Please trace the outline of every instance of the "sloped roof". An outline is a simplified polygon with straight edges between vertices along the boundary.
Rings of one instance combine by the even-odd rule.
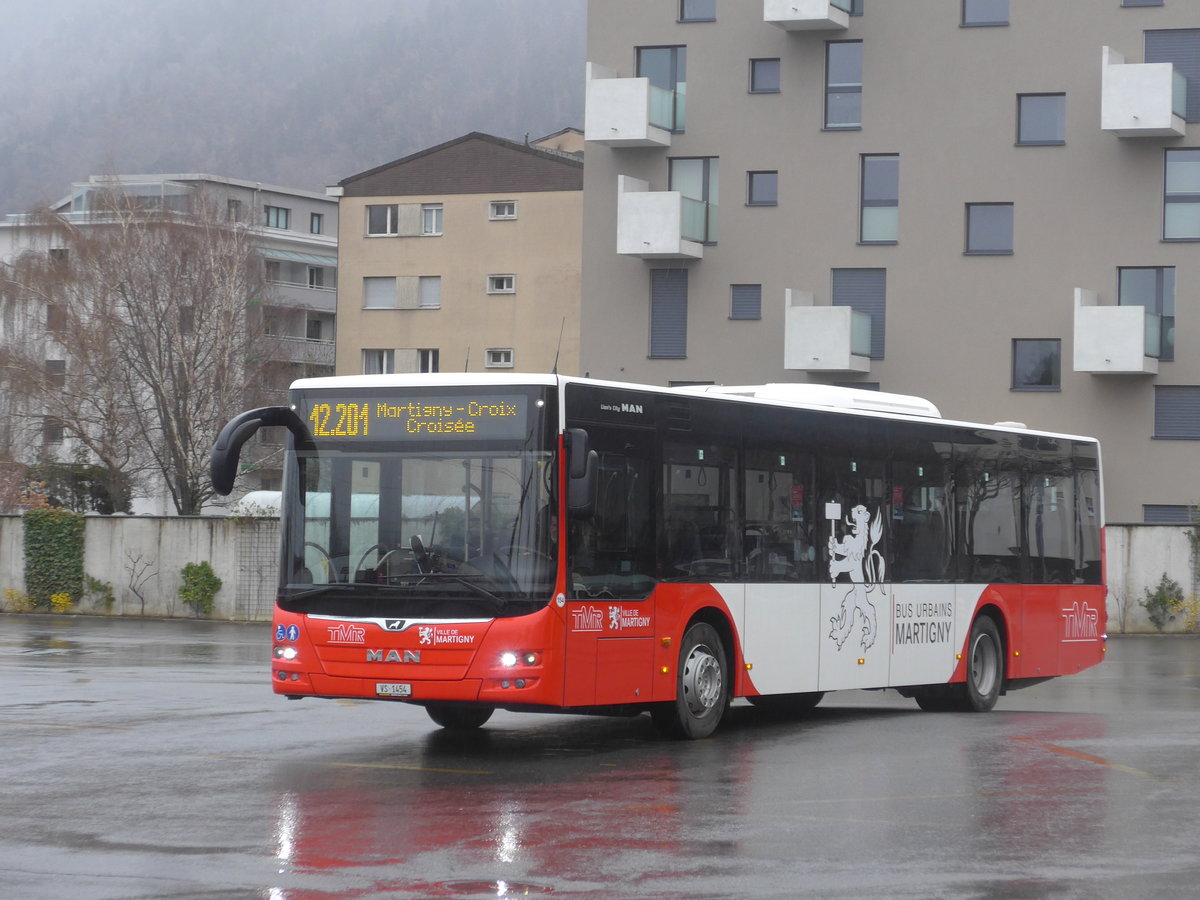
[[[499,193],[582,190],[582,162],[571,157],[479,132],[472,133],[344,179],[339,184],[347,197]]]

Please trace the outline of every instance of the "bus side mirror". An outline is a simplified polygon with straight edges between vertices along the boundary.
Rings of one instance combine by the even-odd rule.
[[[290,407],[265,407],[242,413],[227,423],[219,433],[210,457],[210,477],[215,491],[223,496],[231,493],[238,470],[241,447],[261,427],[284,425],[294,435],[298,446],[309,443],[310,437],[304,424]]]
[[[598,465],[598,454],[589,447],[589,437],[585,429],[574,428],[566,430],[567,462],[567,514],[573,518],[589,518],[594,512]]]

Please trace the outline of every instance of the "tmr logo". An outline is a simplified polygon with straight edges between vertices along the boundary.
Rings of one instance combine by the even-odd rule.
[[[360,644],[365,643],[365,628],[359,626],[344,624],[340,624],[335,626],[329,626],[329,635],[328,639],[330,643],[355,643]]]
[[[1099,615],[1097,610],[1089,606],[1086,602],[1076,601],[1071,608],[1062,610],[1062,615],[1064,622],[1064,642],[1091,641],[1098,640],[1099,636],[1098,619]]]
[[[421,660],[421,650],[407,650],[401,651],[393,649],[386,651],[386,656],[384,650],[366,650],[366,662],[407,663],[419,664]]]

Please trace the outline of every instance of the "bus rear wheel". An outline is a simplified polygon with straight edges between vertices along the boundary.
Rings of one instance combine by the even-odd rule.
[[[1003,685],[1003,646],[997,624],[990,616],[981,615],[973,622],[967,646],[965,683],[933,686],[914,690],[912,695],[922,710],[932,711],[988,712],[995,706]]]
[[[657,728],[667,736],[685,739],[698,739],[708,737],[716,730],[729,704],[730,690],[726,659],[722,641],[716,629],[706,623],[700,622],[693,625],[687,630],[682,641],[677,669],[676,699],[672,702],[657,705],[652,711],[652,718]]]
[[[434,723],[448,730],[465,731],[477,729],[483,726],[490,718],[495,710],[491,707],[475,707],[450,704],[431,703],[425,706],[426,712]]]

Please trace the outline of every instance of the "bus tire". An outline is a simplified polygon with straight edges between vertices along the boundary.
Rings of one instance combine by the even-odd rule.
[[[747,698],[751,705],[770,715],[789,716],[799,715],[812,710],[820,703],[826,693],[819,691],[797,693],[751,696]]]
[[[988,712],[995,706],[1004,682],[1003,645],[998,627],[994,619],[987,615],[981,615],[973,622],[967,646],[966,667],[966,682],[961,687],[960,710],[970,712]]]
[[[676,700],[656,705],[652,711],[652,718],[657,728],[667,736],[683,739],[701,739],[709,736],[715,731],[723,717],[730,701],[730,688],[727,662],[721,638],[714,627],[700,621],[688,629],[681,644],[676,679]]]
[[[966,657],[966,681],[962,683],[927,686],[913,689],[910,694],[922,710],[929,712],[988,712],[995,706],[1003,685],[1003,646],[998,627],[994,619],[987,615],[981,615],[973,622],[968,641]]]
[[[465,731],[477,729],[483,726],[490,718],[494,711],[494,707],[463,706],[455,704],[430,703],[425,706],[426,712],[434,723],[448,730]]]

